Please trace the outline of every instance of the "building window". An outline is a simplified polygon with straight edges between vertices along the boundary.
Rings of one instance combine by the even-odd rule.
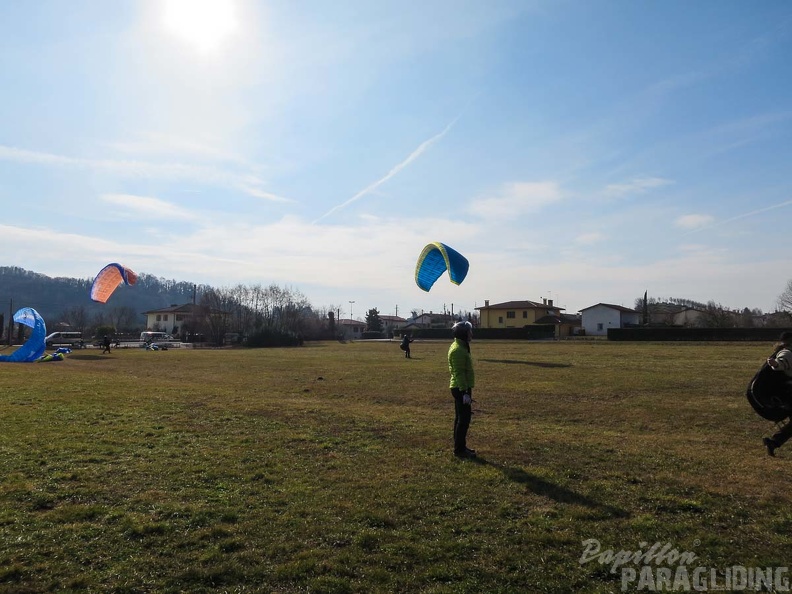
[[[503,324],[503,317],[501,316],[498,317],[498,322],[499,324]]]
[[[515,319],[516,317],[516,315],[514,311],[507,311],[507,319]]]
[[[156,320],[157,322],[161,321],[162,317],[161,314],[157,314],[156,316]]]
[[[527,311],[524,310],[522,313],[522,316],[525,320],[528,316],[527,315]]]
[[[602,331],[604,329],[603,324],[604,323],[598,323],[597,325],[597,329],[598,331]]]
[[[165,314],[163,317],[163,321],[168,321],[169,316],[167,315],[169,314]]]

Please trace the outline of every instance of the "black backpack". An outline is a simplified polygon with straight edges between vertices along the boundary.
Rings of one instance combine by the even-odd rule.
[[[775,422],[779,422],[792,415],[792,381],[785,373],[774,370],[765,362],[750,381],[746,391],[746,396],[754,411],[763,418]]]

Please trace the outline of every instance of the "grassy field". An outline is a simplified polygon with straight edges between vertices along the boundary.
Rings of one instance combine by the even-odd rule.
[[[447,387],[446,342],[414,342],[412,360],[404,359],[395,342],[319,343],[293,349],[172,351],[118,350],[102,357],[98,350],[74,351],[64,362],[0,365],[0,591],[17,594],[33,592],[619,592],[623,579],[604,555],[581,563],[585,540],[597,539],[603,551],[645,551],[655,542],[697,555],[693,567],[788,567],[792,540],[792,444],[770,459],[760,442],[774,427],[754,414],[743,395],[747,383],[773,345],[752,343],[473,342],[478,387],[468,444],[480,452],[478,461],[457,460],[451,453],[452,400]]]

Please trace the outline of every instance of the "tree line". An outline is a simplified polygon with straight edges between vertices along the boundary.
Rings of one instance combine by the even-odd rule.
[[[194,302],[196,309],[195,316],[180,331],[204,337],[211,344],[226,344],[231,334],[238,343],[244,340],[252,344],[297,344],[300,340],[335,337],[335,329],[328,313],[340,308],[336,304],[316,310],[302,293],[290,287],[247,285],[222,288],[165,279],[142,273],[133,287],[120,286],[107,304],[91,302],[89,295],[92,279],[58,277],[54,278],[17,267],[0,267],[0,337],[10,338],[13,312],[22,307],[33,307],[44,318],[49,330],[65,329],[82,332],[86,339],[96,338],[106,333],[131,337],[146,329],[143,312]]]
[[[758,327],[792,327],[792,280],[790,280],[785,290],[777,299],[777,311],[770,313],[765,313],[759,308],[730,309],[712,300],[704,303],[689,299],[669,297],[659,298],[643,296],[635,299],[635,311],[642,312],[646,318],[645,322],[656,325],[673,324],[676,315],[686,309],[696,310],[697,314],[689,324],[694,326],[711,328]]]
[[[333,312],[340,307],[333,305],[318,309],[314,308],[306,297],[297,289],[272,284],[268,286],[240,284],[232,287],[208,289],[200,296],[194,322],[199,326],[198,331],[203,330],[212,343],[239,342],[251,347],[290,345],[299,345],[305,340],[331,339],[338,337]]]

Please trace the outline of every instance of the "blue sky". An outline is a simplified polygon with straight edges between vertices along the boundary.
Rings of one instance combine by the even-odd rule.
[[[166,279],[224,286],[273,283],[298,289],[318,308],[331,306],[357,318],[375,306],[382,314],[471,309],[490,302],[550,298],[571,313],[600,302],[632,306],[638,296],[676,297],[772,311],[792,274],[792,179],[792,76],[792,3],[784,0],[616,1],[386,1],[185,0],[43,1],[0,3],[0,225],[0,262],[53,276],[90,278],[109,261]],[[414,285],[414,263],[424,244],[443,241],[470,259],[470,273],[460,287],[442,277],[428,294]]]

